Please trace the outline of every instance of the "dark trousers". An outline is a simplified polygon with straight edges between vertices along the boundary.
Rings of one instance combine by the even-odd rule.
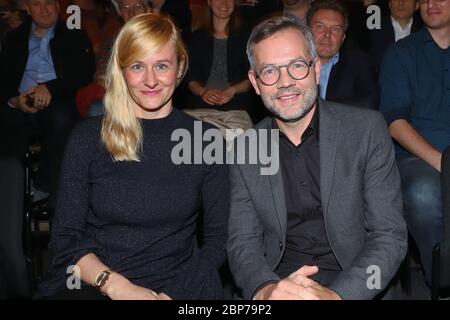
[[[66,141],[73,127],[76,123],[78,119],[78,115],[74,103],[70,101],[53,101],[49,107],[35,114],[28,114],[10,107],[6,105],[0,106],[0,155],[22,159],[29,143],[32,138],[37,136],[41,138],[41,145],[42,147],[39,162],[39,172],[34,185],[39,189],[43,191],[49,192],[54,195],[57,188],[58,175],[61,162]]]
[[[28,298],[31,294],[31,290],[28,275],[22,240],[23,212],[23,193],[24,171],[22,163],[17,159],[12,157],[0,156],[0,259],[0,299],[13,298]]]
[[[423,268],[425,272],[425,277],[428,284],[431,284],[432,254],[433,246],[442,240],[443,230],[442,201],[440,180],[440,176],[439,172],[420,159],[413,156],[403,155],[398,157],[398,165],[402,181],[402,188],[405,213],[405,218],[408,228],[414,239],[418,247]]]

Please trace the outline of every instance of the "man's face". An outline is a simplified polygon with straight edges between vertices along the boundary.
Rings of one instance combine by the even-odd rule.
[[[120,15],[126,24],[126,22],[127,22],[133,17],[140,14],[146,13],[148,9],[148,7],[143,1],[139,0],[119,0],[118,3]]]
[[[414,0],[390,0],[389,2],[390,12],[392,17],[397,20],[400,19],[410,19],[418,8],[418,1]]]
[[[440,29],[448,27],[450,23],[450,0],[437,1],[435,0],[420,0],[420,10],[421,16],[425,24],[431,29]]]
[[[317,52],[320,58],[326,60],[326,61],[332,58],[340,49],[345,39],[344,20],[342,14],[337,11],[328,9],[319,9],[311,18],[310,27],[313,34]]]
[[[57,21],[59,12],[59,4],[57,0],[28,0],[26,3],[27,11],[38,28],[47,29],[55,25]]]
[[[270,37],[261,41],[254,46],[253,53],[256,70],[250,70],[248,74],[250,80],[257,94],[260,95],[267,109],[284,122],[295,122],[301,119],[314,107],[317,96],[317,86],[319,82],[320,68],[320,63],[318,59],[309,68],[309,73],[303,80],[296,80],[289,75],[285,67],[281,68],[279,80],[274,84],[270,86],[264,85],[254,72],[259,73],[264,67],[271,66],[284,66],[297,59],[301,59],[309,63],[312,59],[307,49],[306,40],[301,32],[292,28],[287,28],[276,33]]]

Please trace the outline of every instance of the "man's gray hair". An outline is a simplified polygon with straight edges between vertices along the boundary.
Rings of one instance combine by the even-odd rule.
[[[256,44],[285,29],[292,28],[299,31],[304,35],[307,45],[307,49],[311,59],[315,59],[317,55],[312,33],[308,27],[297,18],[291,15],[282,15],[269,18],[263,21],[254,27],[247,43],[246,53],[250,64],[251,69],[255,70],[254,52],[253,51]]]

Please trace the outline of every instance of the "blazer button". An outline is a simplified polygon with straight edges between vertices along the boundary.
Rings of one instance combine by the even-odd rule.
[[[283,245],[281,241],[279,243],[279,249],[282,250],[283,249]]]

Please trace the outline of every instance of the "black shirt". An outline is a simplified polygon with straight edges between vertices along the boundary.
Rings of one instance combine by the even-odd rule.
[[[287,232],[286,249],[281,262],[275,271],[280,277],[284,278],[304,265],[317,265],[320,270],[341,270],[327,239],[321,203],[320,184],[320,161],[319,138],[319,118],[317,108],[310,124],[302,135],[300,144],[296,147],[280,130],[280,159],[287,212]],[[274,128],[278,128],[274,120]]]

